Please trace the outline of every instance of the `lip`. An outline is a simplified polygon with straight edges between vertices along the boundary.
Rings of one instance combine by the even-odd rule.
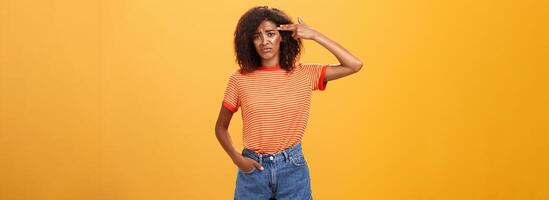
[[[273,49],[271,48],[263,48],[262,47],[261,52],[266,53],[271,51]]]

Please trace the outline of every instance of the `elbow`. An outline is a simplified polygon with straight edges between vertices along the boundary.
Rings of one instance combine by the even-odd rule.
[[[217,125],[215,127],[215,133],[216,137],[218,137],[223,134],[228,132],[228,127]]]
[[[222,131],[223,133],[222,129],[221,129],[217,127],[215,129],[215,135],[216,139],[218,139],[219,140],[222,136]]]
[[[221,131],[221,125],[220,127],[219,123],[216,123],[215,127],[214,128],[215,135],[218,136]]]
[[[214,129],[215,129],[215,132],[216,136],[220,134],[222,131],[223,130],[220,126],[216,125]]]
[[[354,73],[355,73],[359,72],[362,68],[363,64],[362,61],[358,61],[353,65],[353,69]]]

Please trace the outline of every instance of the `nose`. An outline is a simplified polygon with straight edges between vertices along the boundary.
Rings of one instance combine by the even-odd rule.
[[[268,44],[268,40],[267,37],[263,36],[262,39],[262,44],[264,45]]]

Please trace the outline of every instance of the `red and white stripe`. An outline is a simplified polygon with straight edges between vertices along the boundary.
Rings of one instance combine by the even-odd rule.
[[[252,150],[258,153],[276,153],[300,142],[304,134],[308,119],[311,102],[311,95],[313,90],[325,90],[327,83],[324,78],[327,65],[313,64],[305,64],[297,63],[293,71],[287,72],[279,66],[269,67],[261,67],[251,73],[243,75],[237,70],[233,71],[230,77],[226,88],[222,105],[233,112],[237,111],[240,106],[242,108],[243,130],[243,141],[244,147]]]

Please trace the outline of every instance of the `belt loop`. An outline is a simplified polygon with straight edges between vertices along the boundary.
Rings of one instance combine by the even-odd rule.
[[[281,152],[283,153],[285,160],[286,161],[288,161],[288,155],[286,151]]]
[[[262,154],[259,154],[259,164],[262,165]]]

